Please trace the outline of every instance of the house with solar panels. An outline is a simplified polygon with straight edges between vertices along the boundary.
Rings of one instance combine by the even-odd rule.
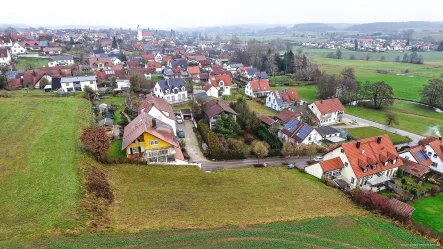
[[[295,144],[318,144],[322,141],[322,136],[311,126],[305,123],[295,119],[291,119],[288,123],[285,124],[283,129],[278,132],[278,136],[285,141],[290,141]]]
[[[417,164],[427,167],[431,170],[436,171],[443,174],[443,141],[442,137],[438,138],[434,137],[429,137],[419,142],[421,143],[417,146],[413,147],[406,151],[401,152],[400,155],[405,161],[410,161]]]

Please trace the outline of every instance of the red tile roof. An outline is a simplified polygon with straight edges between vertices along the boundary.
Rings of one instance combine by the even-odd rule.
[[[138,108],[138,110],[139,116],[142,111],[147,113],[154,107],[161,111],[165,116],[171,118],[169,119],[175,120],[176,118],[171,105],[167,102],[167,100],[157,97],[155,97],[151,94],[146,97],[146,98],[143,102]]]
[[[219,66],[214,66],[210,69],[212,69],[212,72],[217,73],[219,73],[223,71],[223,67]]]
[[[438,139],[434,141],[430,143],[429,144],[429,145],[434,151],[441,160],[443,160],[443,142]]]
[[[142,59],[143,59],[147,61],[154,61],[155,59],[155,55],[153,54],[143,54],[141,55]]]
[[[300,102],[301,100],[297,91],[295,88],[289,88],[287,89],[283,89],[275,91],[273,91],[273,92],[275,96],[277,91],[281,97],[287,102],[289,103]]]
[[[285,109],[279,113],[276,117],[276,119],[280,120],[284,123],[286,123],[290,121],[292,119],[296,119],[300,116],[298,114],[288,109]]]
[[[319,110],[321,114],[326,114],[335,112],[344,111],[344,107],[338,98],[333,98],[335,99],[330,99],[318,101],[314,102],[314,103],[317,107]]]
[[[150,32],[142,32],[142,36],[144,37],[148,37],[152,36],[152,33]]]
[[[355,141],[344,144],[341,145],[354,172],[357,178],[360,178],[380,172],[399,167],[403,165],[403,161],[399,156],[393,144],[388,135],[384,134],[381,138],[380,144],[377,143],[377,137],[373,137],[365,139],[360,141],[360,146],[361,147],[357,148],[358,141]],[[372,169],[372,165],[373,164],[369,165],[371,161],[376,163],[377,166],[375,170]],[[383,166],[385,162],[389,162],[387,166]],[[367,168],[367,172],[363,172],[363,168]],[[392,163],[395,158],[397,162],[394,164]]]
[[[251,87],[253,92],[259,92],[266,91],[270,91],[270,89],[269,82],[267,80],[263,80],[259,79],[260,80],[254,80],[249,82],[249,83]]]
[[[211,87],[212,89],[213,85],[209,83],[207,84],[203,87],[204,92],[205,91],[206,93]]]
[[[223,75],[214,75],[209,77],[209,80],[211,84],[215,87],[219,87],[220,81],[222,81],[224,82],[224,86],[232,86],[232,82],[231,75],[229,74],[225,74]]]
[[[158,69],[156,68],[161,68],[161,63],[159,62],[152,61],[148,61],[146,64],[147,68],[153,68]]]
[[[139,61],[128,61],[127,64],[129,68],[141,68],[140,63]]]
[[[402,167],[403,170],[408,174],[412,175],[416,177],[421,177],[426,174],[430,171],[429,167],[424,166],[412,161],[402,158],[404,164]]]
[[[425,138],[420,140],[418,143],[420,145],[426,145],[436,140],[438,140],[438,138],[433,136],[429,136]]]
[[[257,113],[256,116],[259,120],[268,125],[271,126],[276,122],[275,120],[269,117],[262,114]]]
[[[319,163],[324,173],[325,172],[330,171],[343,168],[345,166],[339,156],[335,158],[329,160],[323,161]]]
[[[414,211],[415,209],[415,208],[409,205],[394,198],[393,199],[389,199],[388,202],[389,206],[395,211],[395,213],[399,214],[405,217],[410,217]]]
[[[162,59],[163,62],[168,62],[173,60],[172,56],[163,56]]]
[[[200,68],[197,66],[188,66],[187,69],[189,74],[192,75],[196,74],[200,74]]]
[[[110,59],[111,58],[90,58],[89,60],[90,64],[90,68],[98,68],[98,64],[101,63],[105,64],[104,65],[104,67],[111,67],[113,65]]]

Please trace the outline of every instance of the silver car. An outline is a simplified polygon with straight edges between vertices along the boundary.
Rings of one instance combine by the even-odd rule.
[[[183,123],[183,119],[181,115],[176,115],[176,122],[179,124]]]

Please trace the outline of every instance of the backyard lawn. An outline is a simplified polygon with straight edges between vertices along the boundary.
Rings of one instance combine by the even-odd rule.
[[[16,66],[16,70],[20,70],[33,69],[41,67],[48,67],[48,63],[49,61],[48,59],[36,58],[19,58],[17,59],[18,63]]]
[[[356,140],[363,139],[371,137],[380,136],[386,134],[389,136],[392,141],[394,145],[399,144],[407,143],[411,141],[411,139],[391,132],[386,131],[373,127],[360,127],[358,128],[351,128],[347,129],[350,135]]]
[[[413,202],[412,206],[416,208],[413,214],[413,220],[427,227],[443,236],[443,194],[441,193],[435,197],[429,197]]]
[[[118,124],[119,121],[120,123],[121,117],[120,112],[124,111],[125,107],[125,98],[123,97],[109,95],[102,98],[101,98],[99,102],[100,104],[105,103],[109,105],[113,105],[118,106],[118,108],[114,116],[114,124]]]
[[[266,248],[380,248],[400,248],[404,245],[426,245],[426,248],[437,248],[430,245],[430,242],[409,233],[383,219],[369,215],[360,217],[356,216],[326,217],[293,222],[283,222],[242,227],[236,227],[232,226],[228,228],[160,231],[151,231],[129,234],[85,234],[74,237],[55,237],[45,238],[33,241],[15,242],[0,242],[0,247],[11,248],[19,247],[36,248],[112,248],[116,247],[133,248]]]
[[[112,217],[115,231],[131,232],[147,229],[202,228],[221,227],[232,225],[243,226],[251,224],[275,222],[285,220],[300,220],[326,216],[333,217],[345,215],[360,215],[365,212],[356,207],[343,195],[338,191],[328,187],[319,181],[297,171],[290,171],[283,167],[234,169],[211,173],[207,173],[196,167],[172,166],[157,166],[143,167],[131,165],[121,165],[108,168],[118,194],[113,207]]]
[[[108,153],[108,157],[112,159],[121,158],[126,158],[126,154],[124,150],[121,150],[122,144],[122,140],[115,140],[111,142],[111,146],[109,151]]]
[[[278,112],[275,111],[269,108],[262,104],[256,102],[256,99],[252,100],[247,99],[246,101],[248,105],[248,107],[256,113],[257,113],[272,117],[278,115]]]
[[[2,120],[2,127],[0,131],[0,214],[0,240],[12,237],[33,237],[48,233],[48,231],[65,231],[79,226],[82,221],[79,210],[79,201],[82,196],[82,181],[79,169],[81,165],[79,153],[79,137],[82,127],[91,123],[90,104],[82,98],[64,98],[14,97],[12,98],[0,98],[0,120]]]
[[[346,113],[383,124],[385,123],[385,113],[388,111],[395,113],[399,122],[399,125],[393,125],[393,127],[424,136],[437,135],[432,129],[440,129],[443,125],[443,115],[427,108],[421,105],[397,100],[392,107],[388,107],[382,110],[376,110],[360,107],[346,106],[345,111]]]

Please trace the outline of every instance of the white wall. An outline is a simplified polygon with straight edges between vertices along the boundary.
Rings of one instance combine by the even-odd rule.
[[[220,97],[218,95],[218,91],[215,87],[211,87],[207,92],[206,90],[206,94],[211,97],[211,96],[216,98]]]
[[[399,154],[400,157],[412,161],[416,163],[418,163],[417,161],[409,151],[407,152],[406,152]]]
[[[176,132],[176,121],[166,116],[159,110],[158,110],[155,106],[151,108],[151,110],[147,113],[150,115],[171,126],[173,130],[175,136]]]
[[[320,179],[321,179],[322,176],[324,172],[323,171],[319,163],[317,163],[312,165],[311,165],[305,168],[306,173],[310,174]]]

